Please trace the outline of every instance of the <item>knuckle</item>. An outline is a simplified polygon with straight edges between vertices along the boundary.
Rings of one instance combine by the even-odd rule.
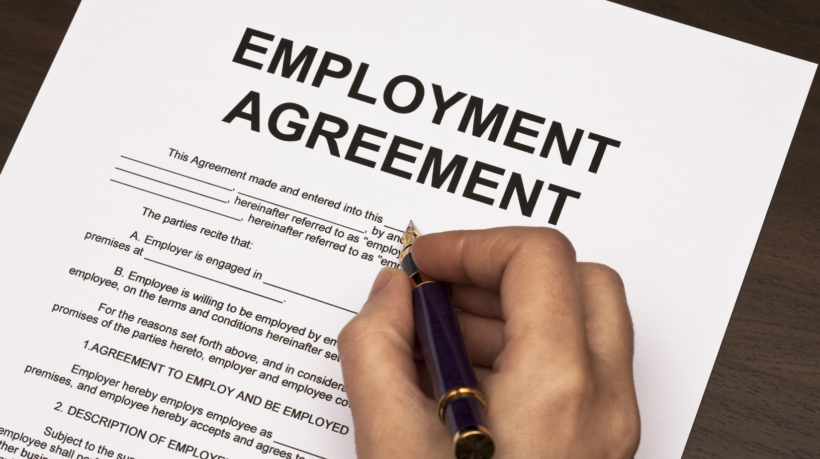
[[[637,409],[630,407],[630,408],[618,410],[613,413],[611,419],[610,424],[612,444],[610,450],[614,453],[612,457],[617,459],[633,457],[637,450],[640,439],[640,418]]]
[[[574,405],[584,404],[593,398],[595,393],[595,386],[594,381],[589,371],[581,368],[577,368],[573,370],[567,370],[562,373],[561,377],[554,380],[552,393],[556,400],[560,400],[567,404]]]
[[[340,332],[337,338],[337,345],[340,355],[343,356],[348,353],[354,346],[358,342],[369,333],[370,328],[368,325],[366,320],[356,317],[347,323]]]
[[[590,263],[585,271],[584,276],[587,284],[595,288],[601,288],[612,291],[624,291],[624,285],[623,280],[618,272],[612,268],[604,264]]]
[[[568,238],[564,234],[557,230],[550,228],[539,227],[533,229],[528,238],[527,243],[528,249],[533,249],[544,250],[554,255],[558,255],[570,261],[575,261],[576,257],[576,253],[574,247]]]
[[[387,346],[395,346],[401,341],[401,337],[393,330],[382,321],[374,317],[359,315],[346,324],[337,337],[337,349],[343,361],[346,356],[351,356],[364,353],[369,349],[380,348]]]

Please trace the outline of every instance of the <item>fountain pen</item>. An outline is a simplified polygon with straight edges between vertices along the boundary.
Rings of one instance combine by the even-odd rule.
[[[454,309],[447,291],[443,285],[420,271],[413,260],[412,244],[420,234],[411,220],[401,240],[403,247],[399,257],[400,268],[408,275],[413,287],[413,304],[415,328],[427,369],[431,378],[435,397],[438,401],[438,413],[440,420],[448,426],[453,440],[454,455],[458,459],[490,459],[495,451],[494,442],[486,426],[487,399],[478,388],[478,382],[468,355]]]

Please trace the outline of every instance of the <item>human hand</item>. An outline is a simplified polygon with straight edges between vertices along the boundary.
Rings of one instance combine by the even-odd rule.
[[[487,422],[496,444],[495,458],[626,458],[634,456],[639,441],[640,423],[632,373],[633,333],[622,281],[616,272],[604,265],[576,262],[574,248],[562,234],[552,229],[516,227],[474,231],[461,231],[424,235],[413,243],[413,258],[421,270],[439,281],[452,283],[452,297],[467,348],[489,406]],[[345,382],[353,417],[359,459],[406,458],[453,458],[452,439],[437,417],[437,403],[422,391],[423,375],[414,359],[414,330],[410,282],[402,271],[386,268],[379,273],[369,298],[359,314],[340,333],[338,343]]]

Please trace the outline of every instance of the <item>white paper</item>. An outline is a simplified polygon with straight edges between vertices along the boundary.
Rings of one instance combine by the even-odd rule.
[[[377,2],[167,1],[111,2],[88,0],[81,5],[0,179],[0,296],[2,307],[0,326],[0,427],[45,443],[46,449],[0,434],[1,456],[60,457],[56,447],[74,451],[72,457],[253,457],[261,454],[334,459],[355,457],[351,420],[344,391],[298,377],[300,371],[342,381],[332,339],[361,305],[381,261],[396,260],[386,239],[411,218],[426,232],[507,225],[555,226],[571,238],[580,259],[606,263],[623,274],[635,326],[635,375],[643,428],[639,458],[679,458],[691,427],[816,68],[813,64],[602,2]],[[430,146],[442,149],[445,165],[456,153],[469,159],[455,193],[416,182]],[[483,99],[485,114],[498,103],[510,107],[496,141],[457,130],[471,95]],[[294,58],[307,44],[318,50],[304,83],[265,71],[282,38],[293,41]],[[420,107],[406,115],[389,110],[383,99],[388,81],[407,74],[422,82],[425,93]],[[310,149],[306,140],[320,112],[344,119],[350,130],[339,142],[341,157],[332,156],[323,137]],[[287,101],[306,107],[308,120],[286,110],[278,126],[287,134],[287,121],[303,122],[307,129],[300,141],[278,141],[267,128],[272,109]],[[572,165],[563,164],[556,145],[546,158],[539,155],[553,121],[560,122],[568,144],[577,128],[584,131]],[[537,179],[545,183],[531,217],[523,216],[515,194],[505,211],[499,205],[514,171],[530,196]],[[397,158],[392,165],[412,174],[411,181],[380,170],[394,135],[424,144],[420,151],[404,145],[399,151],[417,156],[415,165]],[[475,192],[493,199],[493,206],[465,198],[463,192],[477,160],[505,170],[503,176],[484,171],[480,177],[499,182],[496,190],[479,184]],[[343,159],[359,124],[386,132],[386,138],[364,136],[381,150],[358,149],[358,156],[377,162],[375,169]],[[353,68],[345,79],[326,77],[318,88],[311,84],[326,51],[349,58]],[[532,154],[503,145],[517,110],[544,118],[545,124],[525,120],[521,125],[539,132],[535,138],[519,133],[514,140],[536,148]],[[254,132],[248,120],[221,121],[253,90],[260,95],[260,131]],[[243,57],[265,65],[260,71],[232,61],[247,27],[276,36],[273,40],[251,39],[268,52],[245,51]],[[248,222],[251,214],[345,246],[344,252]],[[436,125],[433,83],[447,96],[466,94]],[[552,184],[581,193],[580,199],[568,198],[556,226],[548,223],[558,194],[547,188]],[[370,64],[360,92],[378,99],[374,105],[347,96],[362,62]],[[591,132],[621,142],[605,151],[596,173],[589,172],[598,143],[588,137]],[[236,205],[237,198],[260,204],[256,197],[276,204],[287,220]],[[264,330],[262,337],[212,320],[217,316],[236,321],[245,309],[253,312],[244,322]],[[323,349],[316,355],[267,338],[267,331]],[[362,210],[360,216],[301,198],[310,193]],[[235,178],[191,163],[194,157],[246,173]],[[103,389],[147,405],[148,413],[101,397]],[[329,395],[327,402],[281,385],[286,378]],[[406,106],[414,96],[411,83],[401,83],[395,93],[396,105]],[[294,215],[333,227],[329,235],[293,222]],[[117,282],[117,289],[81,279],[72,268]],[[136,283],[139,275],[179,289],[176,294]],[[297,327],[296,334],[255,320],[257,314]],[[247,275],[221,269],[207,257],[247,267]],[[84,377],[80,367],[118,381],[114,387]],[[151,412],[155,407],[188,419],[185,426]],[[148,236],[192,253],[174,253],[150,244]],[[257,363],[225,352],[229,345],[257,356]],[[250,174],[277,182],[277,190],[249,182]],[[96,325],[65,314],[67,308],[96,317]],[[236,370],[221,369],[212,356],[242,363]],[[194,292],[224,303],[218,307],[193,300]],[[165,217],[188,221],[197,231],[163,222]],[[154,329],[140,317],[177,330],[177,335]],[[48,435],[52,431],[83,440],[76,445]],[[166,341],[158,343],[132,336],[135,329]],[[228,440],[207,432],[209,425],[227,429]],[[123,423],[111,427],[78,409]],[[128,250],[116,249],[94,234],[128,245]],[[193,348],[194,356],[170,349],[172,343]],[[187,402],[191,408],[161,402],[163,396]],[[263,370],[278,378],[275,384],[258,377]],[[264,367],[264,358],[283,364],[281,369]],[[123,382],[152,392],[126,392]],[[96,395],[79,390],[81,382],[96,388]],[[208,411],[229,417],[223,427]],[[295,196],[278,190],[283,185],[300,190]],[[230,417],[257,431],[238,430]],[[207,312],[208,319],[190,313],[192,306]],[[223,350],[205,346],[218,339]],[[142,288],[156,297],[140,298]],[[130,332],[114,331],[117,322]]]

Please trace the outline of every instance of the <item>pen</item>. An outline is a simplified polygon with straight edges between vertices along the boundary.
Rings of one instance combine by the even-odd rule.
[[[409,277],[413,286],[413,307],[416,332],[433,386],[434,395],[438,402],[439,419],[448,426],[453,439],[454,454],[457,459],[490,459],[494,452],[494,442],[486,426],[485,413],[487,409],[486,399],[480,390],[471,362],[468,356],[456,315],[448,294],[443,285],[420,271],[413,260],[412,244],[420,234],[411,220],[401,240],[403,247],[399,259],[400,267]]]

